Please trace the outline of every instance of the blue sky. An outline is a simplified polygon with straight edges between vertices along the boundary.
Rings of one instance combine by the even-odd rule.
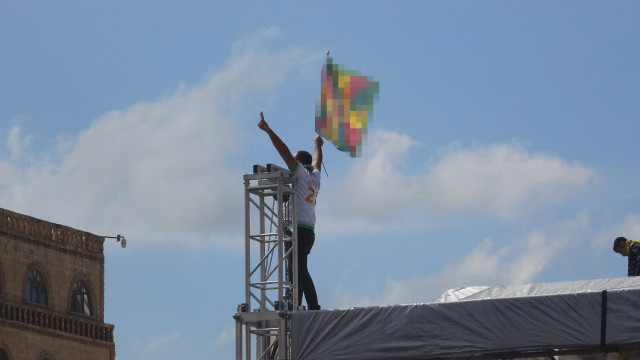
[[[313,148],[315,102],[326,51],[331,50],[334,62],[372,77],[382,85],[362,157],[355,160],[326,144],[324,162],[330,177],[324,177],[318,201],[317,240],[308,263],[324,309],[435,301],[445,290],[464,286],[563,281],[626,276],[626,260],[611,251],[613,237],[640,238],[638,116],[640,112],[640,3],[633,1],[451,1],[363,1],[302,3],[291,1],[76,1],[50,2],[0,1],[0,200],[2,207],[102,235],[125,234],[129,246],[123,250],[114,242],[106,242],[106,322],[114,324],[118,359],[231,358],[234,352],[233,313],[243,298],[243,176],[253,164],[282,163],[267,137],[256,127],[260,111],[292,150]]]

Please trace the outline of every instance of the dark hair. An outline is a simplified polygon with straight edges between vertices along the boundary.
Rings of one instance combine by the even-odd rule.
[[[312,155],[308,152],[303,150],[299,150],[294,156],[294,158],[304,166],[308,166],[312,165]]]
[[[626,244],[627,240],[625,237],[617,237],[614,241],[613,246],[614,252],[616,247],[617,246],[621,243],[625,242]]]

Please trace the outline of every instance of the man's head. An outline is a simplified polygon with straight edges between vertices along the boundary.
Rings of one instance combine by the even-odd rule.
[[[312,156],[309,152],[302,150],[300,150],[294,154],[294,158],[301,164],[304,166],[311,166],[313,160]]]
[[[627,256],[629,250],[627,246],[627,239],[624,237],[618,237],[614,240],[613,247],[613,251],[622,255],[623,256]]]

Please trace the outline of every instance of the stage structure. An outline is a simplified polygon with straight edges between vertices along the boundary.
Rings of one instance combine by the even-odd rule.
[[[289,326],[290,312],[299,309],[297,279],[297,257],[289,255],[297,253],[297,242],[293,240],[297,237],[296,201],[294,191],[295,179],[288,170],[269,163],[267,166],[254,165],[253,173],[244,175],[245,199],[245,298],[244,303],[240,304],[234,318],[236,322],[236,360],[246,359],[251,360],[253,343],[255,342],[255,359],[266,360],[290,359],[290,347]],[[287,211],[286,202],[291,202],[291,212]]]
[[[445,293],[439,302],[329,310],[307,311],[297,302],[298,297],[296,256],[289,256],[297,253],[294,179],[287,170],[270,164],[266,167],[254,166],[253,174],[244,175],[245,193],[245,302],[239,305],[236,315],[236,360],[423,360],[547,359],[552,360],[640,360],[640,277],[589,280],[566,282],[467,288]],[[291,214],[287,214],[286,200],[292,202]],[[255,358],[251,353],[255,343]]]

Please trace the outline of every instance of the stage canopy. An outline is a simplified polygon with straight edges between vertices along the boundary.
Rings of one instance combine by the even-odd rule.
[[[298,360],[346,360],[405,359],[409,360],[470,357],[491,358],[519,358],[535,356],[605,352],[618,347],[640,347],[640,277],[581,281],[489,287],[474,287],[466,297],[444,296],[439,300],[452,300],[447,302],[355,308],[339,310],[299,311],[291,312],[291,336],[292,358]]]

